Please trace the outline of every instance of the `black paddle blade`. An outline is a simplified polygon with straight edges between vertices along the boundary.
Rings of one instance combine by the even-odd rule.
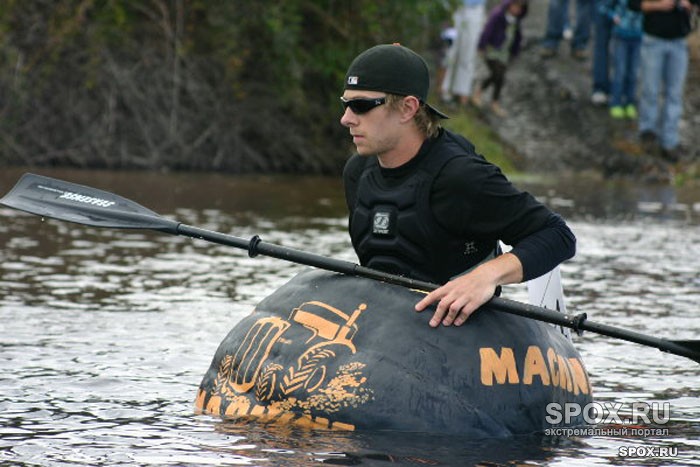
[[[10,192],[0,200],[0,204],[40,216],[99,227],[135,229],[151,229],[176,234],[179,223],[162,217],[150,210],[134,202],[114,194],[93,188],[43,176],[26,173],[17,183]]]

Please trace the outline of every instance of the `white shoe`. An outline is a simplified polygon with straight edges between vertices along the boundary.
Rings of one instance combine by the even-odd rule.
[[[603,105],[607,103],[608,99],[607,95],[601,91],[597,91],[592,94],[591,98],[591,102],[596,105]]]

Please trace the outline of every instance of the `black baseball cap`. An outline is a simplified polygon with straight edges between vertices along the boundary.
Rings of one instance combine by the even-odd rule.
[[[416,96],[433,113],[442,118],[449,118],[449,117],[428,104],[427,100],[430,82],[430,77],[428,67],[422,57],[408,48],[396,43],[394,44],[383,44],[372,47],[363,52],[354,59],[346,73],[344,89],[380,91],[403,96]]]

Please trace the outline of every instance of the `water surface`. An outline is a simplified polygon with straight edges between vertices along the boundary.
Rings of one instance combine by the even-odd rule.
[[[639,401],[669,403],[672,414],[668,423],[648,426],[663,433],[646,436],[623,436],[615,433],[574,436],[531,435],[504,440],[471,440],[434,434],[390,433],[333,433],[235,424],[192,412],[196,390],[219,344],[229,330],[261,300],[300,271],[301,266],[265,257],[250,258],[241,250],[154,232],[99,229],[44,219],[0,207],[0,464],[5,465],[467,465],[700,465],[700,365],[658,350],[590,333],[575,337],[598,401],[631,404]],[[590,319],[651,335],[679,339],[697,339],[700,332],[700,190],[572,178],[518,182],[567,218],[578,239],[578,255],[562,267],[569,311],[588,313]],[[214,174],[160,174],[41,170],[37,172],[119,193],[163,215],[193,225],[247,238],[258,233],[265,241],[356,262],[346,233],[342,189],[337,179],[312,177],[237,177]],[[629,447],[676,448],[673,458],[623,458]],[[0,173],[0,193],[6,193],[24,171],[13,169]],[[526,301],[524,286],[509,286],[503,295]]]

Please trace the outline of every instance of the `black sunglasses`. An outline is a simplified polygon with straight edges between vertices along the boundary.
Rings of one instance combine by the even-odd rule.
[[[353,113],[357,115],[361,115],[366,113],[378,106],[386,103],[386,97],[376,98],[365,98],[347,99],[343,97],[340,97],[344,109],[350,108]]]

